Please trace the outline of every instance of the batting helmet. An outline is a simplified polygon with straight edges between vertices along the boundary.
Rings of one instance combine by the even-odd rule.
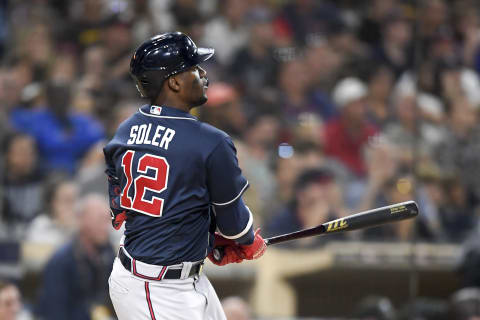
[[[173,75],[179,73],[208,59],[214,54],[214,48],[198,48],[192,40],[186,35],[180,32],[173,32],[155,36],[146,41],[137,48],[130,62],[130,72],[142,97],[146,98],[155,99],[160,91],[164,80]]]

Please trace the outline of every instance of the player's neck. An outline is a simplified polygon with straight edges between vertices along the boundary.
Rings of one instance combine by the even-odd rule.
[[[181,110],[182,111],[189,113],[191,106],[178,101],[178,99],[170,99],[167,97],[163,99],[157,99],[151,103],[153,104],[151,105],[162,106],[166,106]]]

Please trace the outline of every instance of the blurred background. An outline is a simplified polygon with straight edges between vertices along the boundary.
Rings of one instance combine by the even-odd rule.
[[[294,231],[363,210],[414,199],[421,209],[418,219],[352,233],[307,239],[271,247],[261,260],[219,268],[209,264],[205,268],[224,305],[229,320],[266,319],[390,319],[480,320],[480,231],[479,225],[480,183],[480,14],[480,2],[475,0],[119,0],[0,0],[0,183],[0,320],[56,319],[115,320],[108,295],[107,280],[121,233],[110,226],[102,149],[119,124],[143,105],[128,74],[131,53],[143,40],[158,33],[177,30],[189,34],[198,45],[215,47],[216,55],[204,65],[211,82],[207,104],[193,111],[195,115],[229,133],[236,143],[240,165],[251,186],[244,196],[264,236]]]

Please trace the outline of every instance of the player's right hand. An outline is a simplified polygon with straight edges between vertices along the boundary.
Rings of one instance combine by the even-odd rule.
[[[263,238],[260,234],[260,229],[257,229],[255,232],[254,242],[252,244],[248,245],[240,245],[240,256],[245,259],[250,260],[252,260],[260,258],[265,252],[267,248],[267,246],[264,239]]]

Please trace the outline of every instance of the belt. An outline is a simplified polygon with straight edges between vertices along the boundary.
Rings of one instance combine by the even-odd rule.
[[[119,250],[118,257],[121,263],[128,271],[132,272],[136,276],[148,280],[155,280],[159,281],[165,279],[184,279],[198,275],[201,273],[203,266],[203,261],[201,261],[190,263],[184,263],[176,265],[166,266],[161,266],[146,264],[129,257],[122,246]],[[148,275],[142,274],[139,270],[139,263],[143,266],[148,266],[149,271],[154,271],[156,275]],[[190,266],[190,270],[183,270],[189,266]]]

